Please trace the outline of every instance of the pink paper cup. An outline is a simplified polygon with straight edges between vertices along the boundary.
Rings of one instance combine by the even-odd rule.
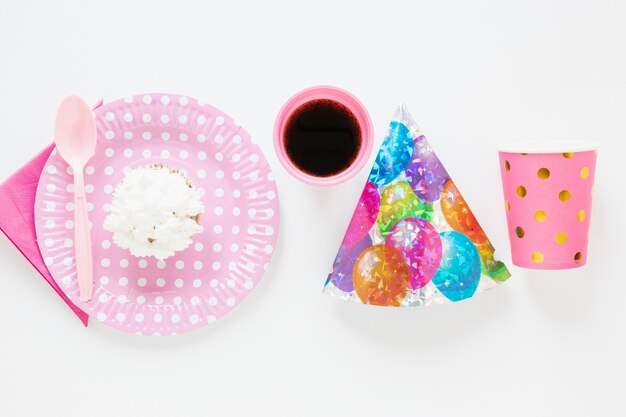
[[[368,112],[362,103],[350,93],[340,88],[331,86],[314,86],[301,91],[290,98],[283,106],[279,112],[274,125],[274,147],[279,160],[286,170],[295,178],[305,183],[318,186],[329,186],[341,183],[351,178],[359,172],[366,163],[371,153],[373,145],[373,126]],[[361,147],[355,159],[349,167],[335,175],[326,177],[317,177],[301,170],[291,161],[285,149],[284,132],[287,122],[294,111],[307,102],[319,99],[329,99],[340,103],[347,107],[355,117],[361,128]]]
[[[547,270],[577,268],[586,264],[589,225],[592,200],[592,192],[596,163],[597,144],[589,142],[543,142],[518,146],[502,146],[498,148],[501,174],[513,263],[518,266],[526,268]]]

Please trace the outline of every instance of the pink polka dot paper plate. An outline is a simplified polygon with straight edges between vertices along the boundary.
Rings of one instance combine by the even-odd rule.
[[[272,172],[260,148],[252,142],[249,134],[218,109],[188,97],[168,94],[135,95],[104,105],[95,110],[98,138],[96,153],[84,170],[94,258],[94,291],[92,300],[86,303],[80,301],[74,260],[72,176],[69,167],[56,152],[52,153],[42,172],[36,195],[35,220],[39,248],[53,278],[72,301],[93,317],[120,330],[148,335],[176,334],[199,328],[216,320],[233,309],[256,287],[270,260],[277,237],[279,220],[277,193]],[[202,223],[204,231],[194,236],[192,246],[163,261],[152,258],[137,258],[112,243],[112,234],[102,228],[109,210],[113,190],[128,170],[153,163],[163,163],[180,170],[197,187],[203,191],[202,201],[205,207]]]

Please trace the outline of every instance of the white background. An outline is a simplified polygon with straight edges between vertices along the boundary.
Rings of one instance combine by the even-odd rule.
[[[235,117],[261,144],[276,174],[281,200],[281,233],[272,264],[257,290],[234,312],[211,327],[178,337],[150,338],[125,334],[94,322],[86,329],[5,237],[0,238],[0,416],[207,416],[254,415],[327,416],[503,416],[623,416],[626,364],[626,276],[624,264],[625,237],[626,3],[622,1],[326,1],[110,1],[2,1],[0,8],[0,178],[6,178],[50,141],[56,105],[69,93],[80,94],[91,102],[145,92],[179,92],[208,101]],[[577,270],[544,273],[511,267],[513,277],[507,284],[459,304],[419,309],[393,309],[353,305],[322,295],[321,289],[372,163],[344,185],[326,189],[308,187],[289,177],[278,163],[271,144],[273,120],[282,103],[297,90],[320,83],[342,86],[357,95],[367,106],[375,124],[377,150],[398,100],[404,100],[473,209],[504,261],[511,262],[494,144],[518,140],[555,139],[599,140],[600,144],[588,266]]]

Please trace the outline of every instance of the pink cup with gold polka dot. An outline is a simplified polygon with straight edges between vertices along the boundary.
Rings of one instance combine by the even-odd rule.
[[[514,145],[498,147],[501,173],[513,264],[526,268],[547,270],[576,268],[586,264],[589,225],[592,200],[592,192],[596,163],[597,144],[590,142],[537,142],[518,146]]]

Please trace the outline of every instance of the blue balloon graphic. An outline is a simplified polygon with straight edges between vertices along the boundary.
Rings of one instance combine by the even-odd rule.
[[[480,257],[477,249],[473,243],[464,235],[458,232],[449,231],[440,233],[443,250],[441,262],[438,270],[432,281],[438,289],[445,297],[454,302],[462,300],[471,297],[475,292],[478,286],[481,275],[481,266]]]
[[[411,161],[414,150],[414,140],[408,128],[403,124],[396,121],[392,121],[387,135],[376,158],[374,165],[370,173],[369,180],[380,188],[392,182],[408,165]]]

